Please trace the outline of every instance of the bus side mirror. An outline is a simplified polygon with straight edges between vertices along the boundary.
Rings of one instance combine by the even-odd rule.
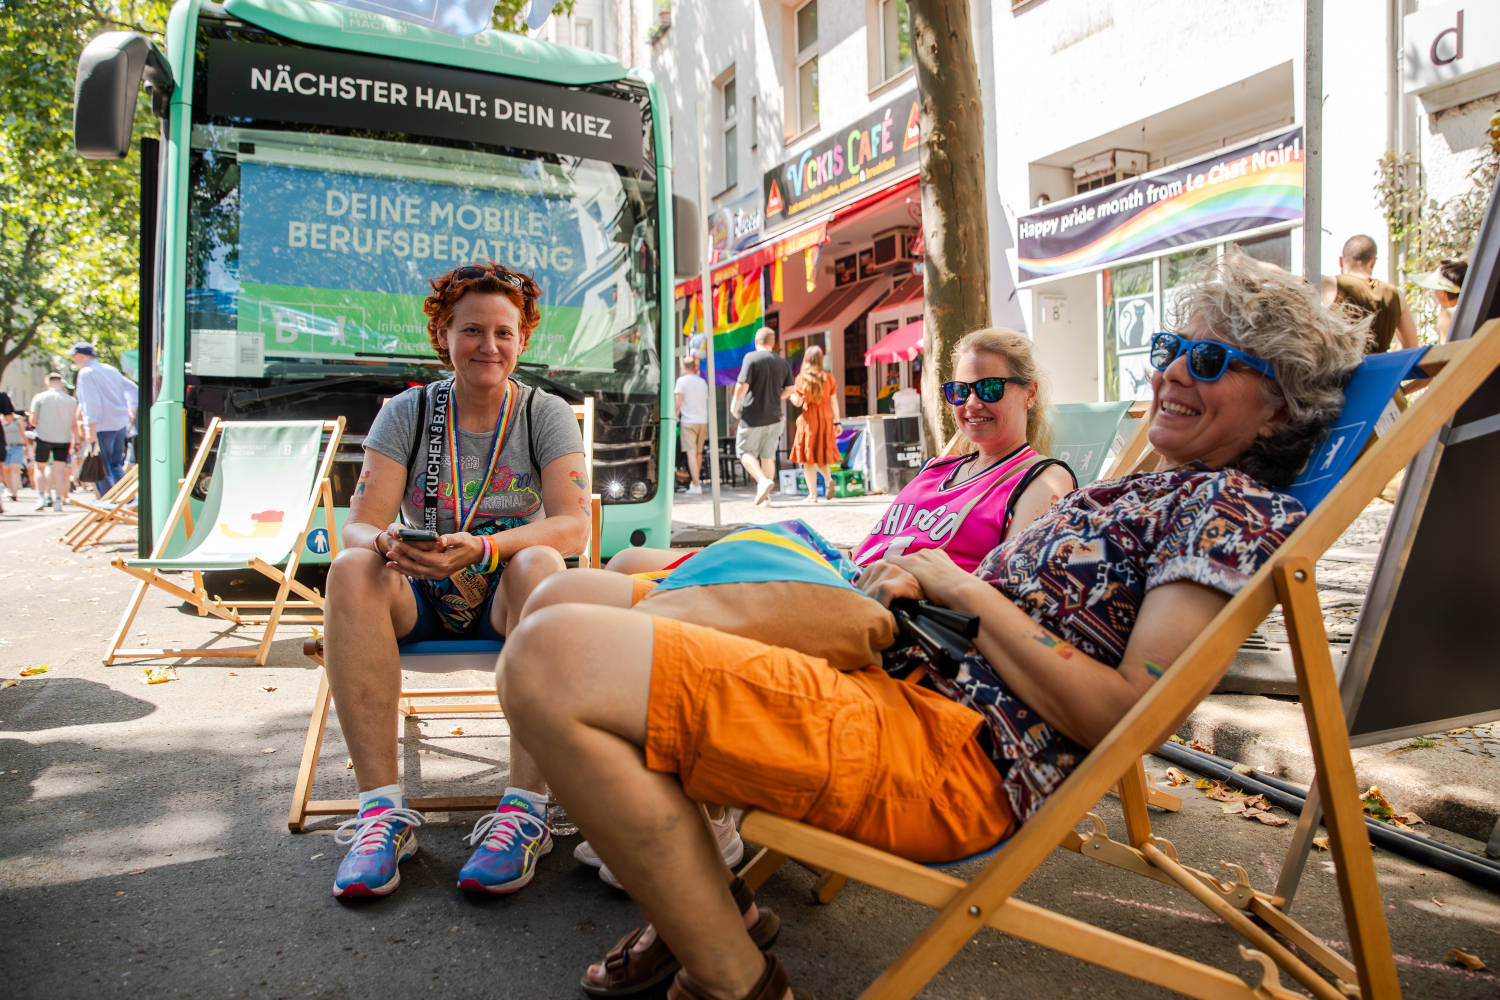
[[[689,277],[698,274],[700,266],[699,206],[694,200],[673,194],[675,277]]]
[[[143,78],[151,93],[152,110],[159,119],[167,117],[171,98],[175,88],[173,75],[165,57],[149,38],[141,33],[118,31],[103,33],[91,40],[80,55],[75,83],[74,129],[76,150],[87,159],[124,159],[129,153],[137,94]]]

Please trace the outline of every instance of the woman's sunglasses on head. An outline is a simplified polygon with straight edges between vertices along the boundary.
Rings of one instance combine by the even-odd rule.
[[[972,382],[952,381],[943,384],[942,389],[946,398],[951,404],[956,406],[964,404],[972,391],[983,403],[994,403],[1003,399],[1006,383],[1025,384],[1025,380],[1012,377],[987,377]]]
[[[1188,339],[1176,334],[1161,332],[1152,336],[1150,357],[1151,365],[1160,370],[1166,370],[1181,354],[1186,353],[1188,368],[1193,377],[1201,381],[1216,381],[1223,375],[1232,360],[1237,360],[1269,378],[1275,378],[1274,368],[1271,363],[1218,341]]]
[[[498,265],[492,266],[472,265],[456,269],[453,273],[453,280],[477,280],[490,275],[511,284],[518,289],[524,289],[526,279],[524,275],[505,269]]]

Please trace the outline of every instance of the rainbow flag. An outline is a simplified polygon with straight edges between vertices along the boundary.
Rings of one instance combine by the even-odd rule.
[[[1109,263],[1176,246],[1183,246],[1303,218],[1303,165],[1300,127],[1286,133],[1187,165],[1176,166],[1023,216],[1018,219],[1018,276],[1021,282],[1095,269]]]
[[[754,349],[754,337],[763,324],[763,309],[759,272],[747,276],[737,276],[719,285],[714,291],[715,330],[714,337],[714,360],[717,384],[727,386],[736,384],[744,356]]]

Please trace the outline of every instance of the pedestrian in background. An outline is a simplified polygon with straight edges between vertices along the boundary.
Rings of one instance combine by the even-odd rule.
[[[25,460],[25,414],[16,412],[7,394],[1,393],[5,400],[4,408],[9,409],[9,413],[0,414],[0,421],[3,425],[5,445],[5,452],[0,477],[9,493],[9,500],[14,501],[20,500],[18,494],[21,487],[21,473]]]
[[[826,497],[831,499],[834,492],[830,466],[839,458],[836,440],[837,420],[833,408],[837,387],[834,377],[824,369],[824,350],[817,345],[807,348],[790,400],[800,408],[790,460],[794,464],[801,464],[808,489],[807,503],[817,503],[817,475],[821,472],[826,486]]]
[[[78,442],[79,403],[65,391],[63,377],[54,371],[47,378],[48,389],[34,396],[31,402],[30,411],[35,427],[34,467],[36,471],[33,484],[39,492],[37,510],[44,510],[50,502],[55,511],[61,512],[71,484],[70,458]]]
[[[1324,277],[1322,281],[1322,297],[1325,304],[1344,304],[1356,318],[1371,316],[1370,338],[1366,346],[1366,354],[1385,353],[1396,339],[1402,348],[1414,348],[1418,346],[1416,323],[1404,299],[1394,286],[1373,277],[1377,256],[1377,244],[1367,235],[1357,235],[1346,241],[1339,259],[1340,274],[1336,278]]]
[[[698,374],[698,360],[690,354],[681,359],[681,373],[674,386],[675,405],[679,430],[679,443],[686,453],[690,476],[687,494],[702,494],[700,482],[702,453],[707,438],[709,394],[706,380]]]
[[[755,504],[763,504],[775,486],[776,454],[781,435],[782,402],[791,395],[794,383],[790,365],[774,352],[776,332],[763,326],[755,335],[755,350],[744,356],[736,386],[732,409],[741,422],[736,435],[736,451],[743,465],[757,484]]]
[[[79,369],[76,385],[76,391],[85,426],[84,437],[86,441],[96,441],[105,467],[105,478],[95,483],[96,490],[101,496],[114,486],[124,473],[126,438],[130,422],[138,403],[137,388],[115,368],[99,360],[93,345],[79,342],[73,349],[70,361]]]
[[[1452,318],[1452,310],[1456,306],[1468,268],[1468,261],[1444,259],[1435,271],[1414,275],[1411,279],[1414,284],[1429,289],[1438,308],[1436,323],[1439,343],[1445,343],[1449,340]]]

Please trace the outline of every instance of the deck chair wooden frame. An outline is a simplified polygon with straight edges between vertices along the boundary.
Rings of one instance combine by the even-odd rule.
[[[1319,1000],[1357,995],[1367,1000],[1395,1000],[1401,991],[1347,736],[1347,726],[1324,630],[1314,571],[1315,561],[1500,365],[1500,320],[1490,320],[1472,338],[1430,348],[1419,365],[1435,377],[1427,391],[1367,450],[1281,547],[1025,825],[998,849],[979,874],[969,882],[801,823],[754,809],[745,815],[741,833],[764,848],[743,871],[753,888],[789,857],[925,904],[939,911],[917,938],[861,995],[864,1000],[906,1000],[921,990],[983,926],[1199,999],[1291,997],[1278,978],[1283,970]],[[1236,877],[1230,884],[1183,866],[1170,842],[1151,834],[1141,757],[1166,739],[1213,689],[1241,644],[1279,602],[1284,610],[1302,707],[1305,712],[1351,954],[1346,960],[1285,915],[1273,897],[1253,889],[1242,868],[1228,866]],[[1014,893],[1058,845],[1183,889],[1247,940],[1239,955],[1261,965],[1259,986],[1250,987],[1239,976],[1012,898]],[[1119,787],[1125,814],[1127,842],[1111,840],[1092,807],[1112,787]],[[1337,978],[1331,984],[1246,915],[1258,916]],[[1073,827],[1089,817],[1095,829],[1080,836]]]
[[[307,536],[321,508],[328,537],[330,559],[337,556],[339,549],[330,474],[345,424],[345,418],[323,421],[323,431],[330,436],[319,459],[306,507],[306,514],[283,570],[259,558],[248,559],[243,566],[270,578],[279,587],[274,601],[226,601],[207,595],[200,570],[190,570],[194,588],[190,591],[166,579],[158,569],[128,566],[125,559],[116,557],[111,564],[139,581],[113,638],[104,665],[113,665],[118,658],[215,657],[252,658],[257,665],[264,665],[280,623],[322,623],[323,596],[295,579]],[[254,649],[229,649],[121,648],[149,587],[155,587],[196,607],[200,616],[214,615],[234,625],[265,625],[264,635]],[[190,500],[192,487],[196,483],[223,430],[223,422],[215,416],[209,424],[199,448],[184,478],[179,481],[179,491],[150,558],[162,559],[180,522],[189,538],[195,532]],[[303,599],[292,600],[293,591]],[[288,609],[303,613],[285,614]]]
[[[324,638],[318,636],[304,641],[303,654],[320,668],[320,676],[288,817],[289,831],[302,832],[309,816],[344,815],[358,812],[358,799],[313,800],[312,787],[332,705],[331,690],[324,667]],[[504,715],[495,688],[402,688],[398,699],[398,716],[412,719],[424,715]],[[415,667],[422,672],[435,673],[492,668],[502,644],[479,642],[430,642],[417,644],[422,647],[457,647],[446,664]],[[410,808],[433,811],[464,811],[493,809],[499,803],[499,795],[486,796],[409,798]],[[594,493],[591,497],[591,530],[589,548],[579,564],[588,568],[602,568],[601,546],[602,496]],[[479,699],[470,702],[431,704],[431,700],[454,698]],[[424,658],[434,657],[432,652],[423,649]],[[407,655],[403,655],[403,670],[410,661]]]
[[[135,502],[139,491],[138,466],[132,465],[115,485],[101,497],[94,500],[82,500],[69,496],[65,502],[85,510],[85,514],[66,530],[59,540],[76,552],[88,544],[100,544],[111,528],[118,524],[133,526],[137,524]]]

